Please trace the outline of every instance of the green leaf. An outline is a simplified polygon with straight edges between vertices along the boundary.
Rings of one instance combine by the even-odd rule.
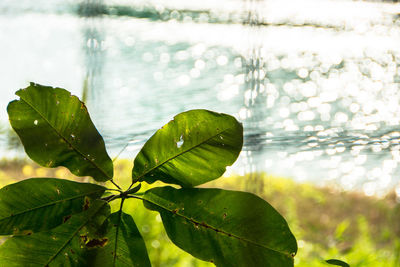
[[[152,183],[158,180],[168,183],[178,184],[186,187],[196,186],[219,177],[225,172],[226,168],[234,163],[240,153],[243,143],[243,127],[234,117],[224,114],[217,113],[205,110],[192,110],[175,115],[174,119],[160,129],[148,140],[139,153],[134,161],[134,167],[132,173],[133,180],[145,181],[149,183]]]
[[[61,179],[51,178],[32,178],[8,185],[0,189],[0,235],[20,234],[36,232],[50,229],[59,225],[70,218],[72,214],[81,212],[87,208],[88,197],[93,198],[97,198],[101,196],[106,189],[102,186],[86,183],[80,183]]]
[[[73,96],[65,89],[42,86],[37,84],[32,83],[28,88],[19,90],[16,93],[21,99],[10,102],[7,108],[11,125],[19,136],[29,157],[42,166],[49,167],[65,166],[74,174],[78,176],[91,176],[97,181],[105,181],[110,180],[113,176],[113,167],[112,162],[106,151],[104,142],[101,136],[96,129],[89,116],[86,106],[75,96]]]
[[[108,222],[108,229],[105,238],[108,242],[105,246],[95,251],[95,255],[92,259],[91,266],[139,266],[137,267],[151,266],[144,241],[132,217],[124,212],[120,211],[110,215]]]
[[[275,209],[262,199],[250,193],[217,189],[209,189],[191,188],[175,189],[171,187],[158,187],[147,191],[143,196],[145,207],[160,212],[167,234],[176,245],[199,259],[215,263],[218,266],[265,266],[270,267],[283,266],[293,266],[293,257],[297,251],[297,243],[285,220]]]
[[[91,206],[87,211],[74,215],[63,224],[51,230],[30,235],[20,236],[16,236],[9,239],[0,247],[0,260],[1,266],[14,267],[27,266],[31,267],[42,266],[56,267],[61,266],[87,266],[90,259],[86,255],[86,245],[94,239],[91,239],[91,234],[88,229],[101,225],[109,214],[110,208],[106,202],[97,200]]]
[[[334,259],[330,259],[325,261],[328,262],[326,263],[333,265],[345,267],[350,267],[350,265],[345,262],[344,262],[340,260]]]

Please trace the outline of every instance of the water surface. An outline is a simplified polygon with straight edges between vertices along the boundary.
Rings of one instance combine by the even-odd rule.
[[[232,114],[245,124],[245,147],[238,162],[232,169],[236,172],[264,171],[277,175],[287,176],[299,181],[312,181],[318,184],[336,184],[345,189],[363,190],[367,194],[382,193],[394,187],[399,187],[400,137],[400,95],[399,91],[400,35],[399,4],[340,1],[228,1],[159,1],[151,5],[141,1],[83,1],[80,5],[73,1],[3,1],[0,5],[0,70],[1,78],[0,101],[0,121],[4,128],[8,124],[5,109],[15,90],[27,86],[29,81],[66,88],[81,97],[86,87],[88,106],[94,121],[105,138],[110,153],[113,157],[128,144],[122,155],[132,159],[151,134],[178,113],[189,109],[202,108]],[[4,156],[14,156],[16,152],[7,148],[7,137],[2,134]]]

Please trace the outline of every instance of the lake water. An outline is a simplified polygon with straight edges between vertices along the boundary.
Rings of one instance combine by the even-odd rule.
[[[143,1],[84,1],[78,5],[76,1],[4,1],[0,2],[0,123],[3,128],[8,127],[6,106],[17,89],[26,87],[29,81],[65,88],[81,97],[86,87],[88,107],[93,120],[104,137],[111,155],[115,156],[123,149],[122,157],[133,158],[151,134],[178,113],[190,109],[204,108],[234,115],[245,124],[245,146],[239,160],[231,170],[238,173],[265,171],[272,174],[290,177],[298,181],[311,181],[317,184],[335,184],[347,190],[363,190],[367,195],[380,194],[396,187],[400,197],[400,34],[399,4],[317,0],[298,1],[294,0],[255,1],[226,0],[222,1],[155,1],[151,6]],[[2,134],[2,154],[7,157],[15,157],[19,153],[7,148],[7,136]]]

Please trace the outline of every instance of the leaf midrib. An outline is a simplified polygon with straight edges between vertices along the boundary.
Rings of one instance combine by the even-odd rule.
[[[227,232],[219,229],[213,226],[209,225],[204,222],[199,222],[193,219],[194,218],[189,218],[178,212],[174,212],[166,207],[147,199],[143,199],[146,201],[150,202],[155,205],[171,213],[179,216],[183,218],[191,223],[200,227],[202,227],[210,229],[216,232],[217,234],[220,233],[229,237],[232,237],[237,239],[240,241],[249,243],[269,250],[277,253],[282,254],[292,259],[292,256],[288,253],[276,250],[267,246],[258,243],[239,236]]]
[[[68,244],[83,227],[95,216],[96,216],[99,211],[103,208],[103,206],[107,204],[107,202],[104,202],[98,209],[97,211],[93,213],[93,215],[89,217],[90,216],[85,217],[88,218],[78,227],[76,231],[75,230],[72,234],[60,248],[56,251],[54,255],[50,257],[50,258],[45,265],[46,266],[48,266],[57,256]]]
[[[79,154],[87,161],[89,162],[104,175],[110,179],[112,179],[112,177],[111,177],[93,161],[78,149],[75,147],[73,143],[69,142],[69,140],[62,135],[49,121],[44,115],[29,102],[23,97],[24,96],[19,95],[21,100],[26,103],[46,121],[46,122],[57,134],[60,137],[68,144]]]
[[[0,221],[1,222],[5,220],[9,219],[13,217],[19,216],[25,213],[31,212],[38,209],[55,205],[61,202],[73,200],[78,198],[91,195],[105,190],[106,189],[100,189],[89,193],[85,193],[68,198],[62,199],[52,202],[44,204],[40,206],[35,207],[30,209],[24,210],[6,217],[1,218]]]
[[[118,212],[118,222],[117,224],[118,226],[116,230],[115,239],[114,253],[113,262],[113,267],[117,266],[116,265],[117,258],[118,240],[119,229],[121,226],[122,219],[122,215],[123,211],[122,210],[125,198],[121,200],[120,208]]]
[[[235,128],[235,126],[231,126],[216,134],[200,142],[194,146],[191,147],[186,150],[184,150],[173,156],[165,160],[147,171],[136,177],[134,178],[136,179],[140,180],[139,181],[146,175],[151,172],[155,169],[160,167],[166,163],[173,160],[178,157],[200,146],[204,144],[210,140],[220,135],[233,128]]]

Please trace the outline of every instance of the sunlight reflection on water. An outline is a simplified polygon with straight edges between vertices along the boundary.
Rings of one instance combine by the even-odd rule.
[[[84,86],[88,88],[88,105],[92,116],[113,155],[128,144],[123,156],[132,158],[151,133],[179,112],[194,108],[203,108],[233,114],[245,124],[245,147],[239,162],[231,170],[241,173],[264,170],[273,174],[292,177],[299,181],[310,180],[318,184],[337,184],[346,189],[359,189],[370,195],[380,194],[393,187],[399,188],[400,136],[400,95],[398,85],[400,77],[400,34],[399,5],[345,1],[277,1],[202,1],[201,5],[192,1],[159,1],[154,6],[135,0],[128,5],[114,1],[104,1],[109,7],[102,16],[76,15],[76,8],[72,2],[64,1],[64,9],[36,11],[14,7],[0,16],[0,32],[6,41],[0,43],[0,57],[6,60],[0,65],[0,72],[4,74],[0,105],[3,111],[14,90],[25,86],[28,80],[67,88],[79,96]],[[1,111],[0,120],[6,122],[6,113]]]

